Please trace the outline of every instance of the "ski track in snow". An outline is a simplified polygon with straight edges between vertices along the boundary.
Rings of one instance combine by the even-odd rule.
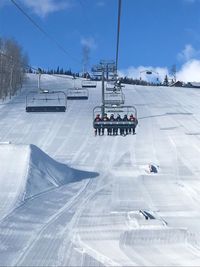
[[[200,266],[200,241],[199,237],[200,229],[199,223],[200,215],[199,179],[200,171],[199,159],[200,153],[200,116],[199,103],[200,93],[198,89],[156,87],[126,86],[124,90],[126,98],[125,105],[135,105],[138,111],[139,123],[136,129],[136,135],[120,136],[94,136],[94,131],[92,127],[92,114],[93,108],[101,103],[101,97],[100,82],[97,88],[89,88],[89,100],[68,101],[66,113],[25,113],[25,97],[27,92],[37,87],[37,77],[30,75],[23,88],[22,92],[8,103],[0,106],[0,142],[8,141],[19,146],[33,144],[41,149],[51,157],[75,169],[98,173],[97,177],[89,177],[53,187],[29,198],[15,206],[15,200],[12,196],[12,185],[16,184],[15,193],[25,187],[21,180],[8,170],[8,165],[0,165],[3,171],[0,175],[0,182],[2,186],[6,175],[16,183],[8,183],[7,189],[10,193],[1,206],[2,214],[0,222],[0,266],[142,266],[184,266],[189,265]],[[42,81],[42,89],[65,90],[73,85],[73,80],[64,80],[59,78],[44,75]],[[158,174],[151,174],[147,172],[149,163],[159,166]],[[147,221],[141,211],[146,211],[151,217]],[[44,177],[51,177],[47,167],[44,171]],[[16,175],[21,175],[20,171],[16,169]],[[10,145],[0,145],[4,152],[4,146]],[[11,206],[10,212],[6,214]]]

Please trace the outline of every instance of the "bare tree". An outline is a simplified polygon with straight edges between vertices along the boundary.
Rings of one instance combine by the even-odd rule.
[[[0,98],[4,100],[9,94],[10,97],[15,94],[20,87],[21,89],[22,83],[24,78],[25,68],[28,63],[28,58],[27,56],[23,54],[22,49],[14,40],[10,39],[4,39],[0,38]]]
[[[176,64],[172,65],[170,72],[170,73],[173,78],[172,78],[175,83],[176,81],[176,74],[177,70],[176,69],[176,65],[174,65]]]

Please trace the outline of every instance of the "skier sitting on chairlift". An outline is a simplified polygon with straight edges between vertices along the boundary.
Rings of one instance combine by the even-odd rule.
[[[128,127],[123,129],[122,130],[122,134],[126,134],[127,136],[128,132]],[[126,114],[125,113],[123,120],[124,122],[128,122],[128,118]]]
[[[109,129],[108,127],[109,135],[115,135],[115,130],[116,132],[115,128],[117,128],[113,125],[110,125]],[[111,114],[110,118],[110,122],[112,122],[116,121],[114,117],[114,114]]]
[[[106,123],[102,129],[102,135],[104,135],[104,130],[106,127],[107,131],[107,135],[109,135],[108,125],[107,127]],[[104,121],[102,122],[106,122],[110,120],[109,119],[106,113],[105,113],[102,120]]]
[[[100,118],[100,114],[97,114],[94,120],[95,122],[99,122],[102,121],[101,116]],[[98,132],[99,136],[101,133],[101,128],[99,127],[95,127],[95,137],[97,134],[97,130]]]
[[[118,135],[118,128],[119,128],[120,134],[121,136],[123,133],[122,127],[121,129],[120,127],[116,127],[115,130],[115,134]],[[117,122],[121,122],[122,120],[121,116],[119,115],[121,114],[118,114],[116,120]]]
[[[129,120],[129,121],[134,122],[136,122],[136,125],[134,124],[133,126],[132,124],[129,130],[129,133],[133,132],[131,133],[134,134],[135,134],[135,128],[137,124],[138,123],[137,120],[133,115],[134,114],[131,114]]]

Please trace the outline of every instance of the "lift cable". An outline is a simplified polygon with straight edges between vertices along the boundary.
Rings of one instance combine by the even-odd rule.
[[[15,0],[10,0],[16,7],[30,22],[41,32],[50,40],[54,42],[61,51],[78,63],[81,64],[81,62],[76,58],[70,55],[70,54],[56,39],[50,35],[40,26],[29,16]]]
[[[120,28],[121,11],[121,0],[119,0],[118,3],[118,18],[117,33],[117,41],[116,56],[116,71],[118,67],[118,60],[119,46],[119,42]]]

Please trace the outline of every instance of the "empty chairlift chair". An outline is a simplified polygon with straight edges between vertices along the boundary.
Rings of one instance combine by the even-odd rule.
[[[122,91],[115,91],[117,92],[113,92],[105,93],[104,96],[104,104],[107,105],[121,105],[125,103],[125,96]]]
[[[82,88],[96,88],[97,84],[96,81],[87,80],[83,80],[82,83]]]
[[[72,100],[87,100],[89,97],[89,93],[88,89],[84,88],[80,88],[77,87],[73,88],[68,89],[67,94],[67,99]]]
[[[62,91],[52,91],[44,90],[40,93],[32,92],[26,96],[26,112],[65,112],[67,107],[67,101],[66,94]]]
[[[133,106],[107,106],[103,105],[105,106],[98,106],[93,109],[93,127],[95,131],[104,132],[105,128],[107,130],[108,134],[114,132],[114,130],[116,134],[126,135],[129,134],[134,134],[135,133],[135,129],[138,123],[137,115],[137,111],[135,107]],[[104,117],[105,113],[108,118],[109,119],[104,121]],[[110,121],[111,116],[114,117],[114,120]],[[96,120],[97,117],[100,117],[100,120]]]

